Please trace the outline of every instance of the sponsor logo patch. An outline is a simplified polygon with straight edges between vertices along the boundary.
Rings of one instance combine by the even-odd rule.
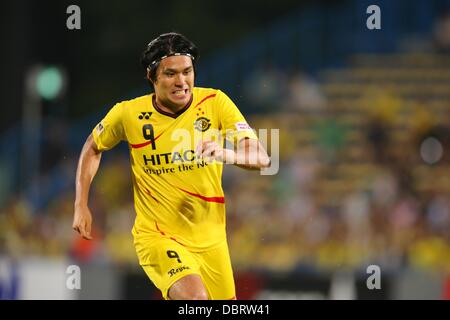
[[[182,267],[174,268],[168,271],[169,276],[171,277],[180,272],[183,272],[184,270],[188,270],[191,268],[188,266],[180,266]]]
[[[145,119],[148,120],[152,114],[152,112],[141,112],[139,116],[138,115],[138,119],[143,120],[141,119]]]

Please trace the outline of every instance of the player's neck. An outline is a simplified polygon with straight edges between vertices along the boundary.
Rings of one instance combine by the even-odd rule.
[[[184,108],[184,105],[178,105],[170,104],[170,102],[164,102],[156,98],[157,107],[164,111],[168,113],[172,113],[175,114],[179,111]]]

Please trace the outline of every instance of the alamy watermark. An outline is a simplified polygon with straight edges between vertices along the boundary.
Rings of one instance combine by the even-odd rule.
[[[366,273],[371,275],[367,278],[366,283],[366,285],[369,290],[377,289],[381,289],[381,270],[379,266],[377,265],[369,265],[366,270]]]
[[[67,275],[66,284],[67,289],[72,290],[80,290],[81,288],[81,270],[79,266],[75,265],[71,265],[67,267],[66,272]]]
[[[71,14],[67,17],[66,23],[66,27],[70,30],[80,30],[81,28],[81,10],[79,6],[75,5],[71,5],[67,7],[66,12],[67,14]]]
[[[375,29],[380,30],[381,28],[381,10],[379,6],[377,5],[371,5],[367,7],[366,12],[366,13],[371,15],[366,19],[366,25],[369,30],[373,30]]]

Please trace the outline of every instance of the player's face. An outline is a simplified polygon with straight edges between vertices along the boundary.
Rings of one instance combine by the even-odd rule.
[[[194,71],[191,58],[190,57],[181,55],[182,56],[173,56],[166,58],[161,61],[157,71],[156,81],[154,83],[155,93],[157,98],[157,102],[172,109],[179,109],[185,106],[190,100],[194,83]]]

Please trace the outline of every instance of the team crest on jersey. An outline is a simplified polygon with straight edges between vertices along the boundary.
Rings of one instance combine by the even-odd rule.
[[[138,119],[143,120],[141,119],[145,119],[148,120],[152,114],[152,112],[141,112],[139,116],[138,115]]]
[[[199,117],[194,123],[194,127],[199,131],[204,132],[209,129],[211,125],[210,120],[204,117]]]

